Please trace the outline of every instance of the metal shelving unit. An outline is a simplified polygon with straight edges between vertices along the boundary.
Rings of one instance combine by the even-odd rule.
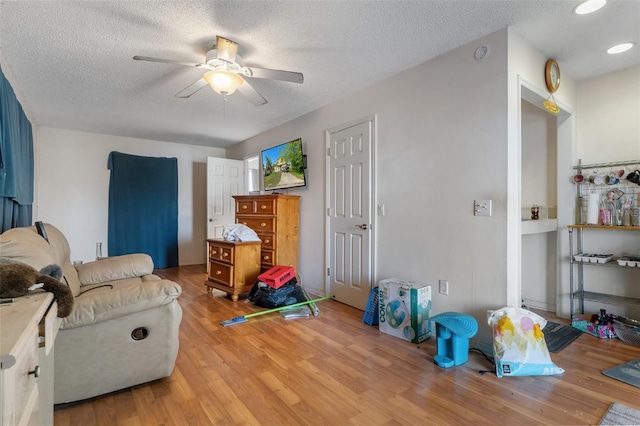
[[[640,274],[640,268],[623,266],[618,265],[615,259],[607,263],[582,262],[574,260],[574,232],[577,232],[577,253],[583,253],[583,230],[594,229],[616,231],[640,231],[640,227],[636,226],[613,226],[591,225],[568,225],[569,237],[570,279],[570,311],[572,318],[575,312],[574,305],[574,300],[578,300],[580,304],[580,313],[584,315],[584,300],[606,304],[632,307],[640,309],[640,299],[594,292],[584,290],[584,265],[628,269]],[[575,272],[576,268],[578,276],[577,289],[575,287]]]

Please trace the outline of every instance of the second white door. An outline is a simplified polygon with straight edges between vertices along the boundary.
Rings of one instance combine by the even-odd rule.
[[[372,138],[373,121],[369,120],[328,133],[328,173],[329,185],[328,189],[329,267],[329,287],[336,300],[363,310],[366,306],[372,286],[373,274],[373,255],[372,242],[373,238],[372,205]]]
[[[232,196],[245,194],[245,184],[244,161],[212,157],[207,157],[207,238],[222,238],[224,227],[235,223],[235,202]]]

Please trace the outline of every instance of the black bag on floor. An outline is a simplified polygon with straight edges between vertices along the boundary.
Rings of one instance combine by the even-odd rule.
[[[297,285],[297,280],[295,277],[277,289],[275,289],[260,281],[257,282],[252,288],[247,298],[258,306],[271,309],[286,306],[297,303],[307,301],[301,287]]]

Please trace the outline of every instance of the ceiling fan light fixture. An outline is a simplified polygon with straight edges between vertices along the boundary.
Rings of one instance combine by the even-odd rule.
[[[606,0],[586,0],[574,8],[574,13],[580,15],[588,14],[596,11],[603,7],[606,3]]]
[[[224,70],[213,70],[205,73],[203,77],[214,91],[222,95],[230,95],[234,93],[240,85],[244,84],[244,80],[238,74]]]

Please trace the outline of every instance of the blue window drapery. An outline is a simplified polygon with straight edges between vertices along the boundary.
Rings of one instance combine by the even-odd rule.
[[[34,156],[32,127],[10,84],[6,78],[0,65],[0,233],[11,228],[31,225],[32,219],[32,209],[34,190]]]
[[[109,192],[108,247],[108,256],[114,256],[133,253],[145,253],[151,256],[157,269],[178,266],[178,174],[176,158],[160,158],[131,155],[113,151],[109,154],[108,167],[111,170]]]

